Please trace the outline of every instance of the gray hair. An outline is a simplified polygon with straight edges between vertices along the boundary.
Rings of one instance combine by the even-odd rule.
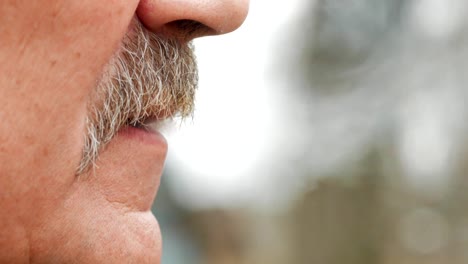
[[[196,61],[191,44],[184,44],[177,40],[160,37],[144,28],[139,22],[135,20],[135,30],[125,36],[122,47],[117,56],[112,59],[98,84],[97,89],[90,100],[88,107],[88,114],[86,122],[87,130],[81,162],[77,170],[77,175],[81,175],[94,165],[102,148],[111,141],[121,128],[128,126],[141,126],[149,119],[167,119],[175,116],[186,117],[192,114],[194,106],[194,98],[198,80]]]

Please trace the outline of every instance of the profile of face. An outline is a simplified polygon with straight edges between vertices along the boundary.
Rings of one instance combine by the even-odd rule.
[[[227,33],[239,27],[247,14],[248,0],[47,0],[38,1],[17,0],[5,0],[0,3],[0,112],[0,249],[0,263],[160,263],[161,237],[157,221],[149,210],[157,192],[168,145],[156,129],[161,121],[176,116],[191,116],[197,80],[196,64],[190,41],[197,37]]]

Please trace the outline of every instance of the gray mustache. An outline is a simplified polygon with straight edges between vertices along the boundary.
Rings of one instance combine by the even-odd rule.
[[[115,136],[121,128],[129,125],[136,126],[142,124],[149,119],[168,119],[176,116],[183,118],[193,114],[195,92],[198,84],[198,72],[192,44],[181,43],[174,39],[163,38],[148,31],[136,20],[135,30],[124,38],[121,50],[110,62],[99,83],[95,94],[88,104],[87,128],[82,158],[75,174],[80,175],[88,171],[90,167],[95,166],[99,153]]]

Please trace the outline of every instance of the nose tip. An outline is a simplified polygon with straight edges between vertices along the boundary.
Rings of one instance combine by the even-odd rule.
[[[248,12],[249,0],[142,0],[139,4],[136,13],[142,23],[149,29],[157,33],[174,36],[188,41],[194,38],[203,36],[224,34],[235,30],[242,24],[246,17]]]

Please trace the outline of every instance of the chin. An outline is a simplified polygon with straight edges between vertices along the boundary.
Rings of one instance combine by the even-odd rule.
[[[127,201],[117,200],[111,200],[108,196],[100,194],[91,194],[92,191],[101,192],[95,189],[96,185],[90,184],[87,193],[88,197],[97,195],[89,201],[96,206],[89,204],[84,206],[83,210],[73,210],[76,212],[82,212],[80,216],[72,216],[76,222],[75,233],[83,231],[82,238],[76,244],[76,248],[85,248],[86,251],[82,253],[83,257],[89,254],[90,258],[85,258],[78,263],[152,263],[159,264],[162,247],[162,242],[160,228],[157,220],[150,210],[142,211],[128,206]],[[80,185],[81,190],[87,190]],[[73,220],[69,219],[68,222]]]
[[[157,221],[153,215],[149,212],[145,213],[130,213],[124,216],[125,225],[110,232],[117,236],[106,244],[110,247],[107,248],[108,256],[114,254],[114,257],[110,259],[98,259],[97,263],[152,263],[159,264],[162,247],[162,243],[160,229]]]
[[[36,226],[30,241],[30,263],[152,263],[159,264],[161,255],[162,243],[159,225],[153,214],[149,211],[139,211],[131,210],[117,201],[107,200],[93,184],[81,184],[75,187],[75,191],[62,205],[44,219],[40,226]]]

